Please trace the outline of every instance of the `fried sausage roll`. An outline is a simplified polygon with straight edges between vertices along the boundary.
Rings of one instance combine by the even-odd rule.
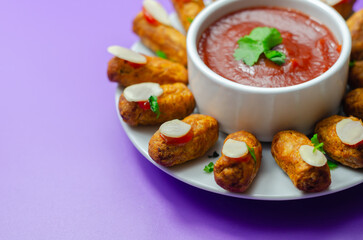
[[[203,0],[172,0],[173,5],[185,30],[187,32],[191,23],[201,10],[203,10],[205,6]]]
[[[319,141],[324,143],[324,151],[333,159],[349,167],[354,168],[363,168],[363,152],[361,148],[362,130],[362,122],[358,118],[352,117],[347,117],[334,115],[325,119],[324,119],[317,124],[314,131],[318,134]],[[351,142],[351,137],[355,138],[355,141]]]
[[[354,60],[363,60],[363,9],[361,9],[361,10],[354,13],[346,22],[350,31],[352,39],[352,44],[351,59]]]
[[[358,88],[351,91],[344,97],[343,101],[343,105],[344,111],[347,115],[351,115],[358,118],[363,119],[363,88]]]
[[[314,147],[309,138],[307,138],[304,134],[291,130],[286,131],[282,131],[276,134],[273,139],[271,148],[271,152],[276,162],[289,177],[295,186],[299,189],[306,192],[318,192],[327,189],[331,182],[330,170],[327,164],[327,161],[324,155],[318,150],[314,151]]]
[[[350,67],[349,72],[349,77],[348,82],[351,88],[363,88],[363,60],[359,60],[361,61],[355,61],[353,62],[353,66]]]
[[[184,84],[188,84],[188,74],[186,68],[182,65],[178,63],[172,62],[162,58],[156,57],[145,56],[147,61],[145,64],[135,64],[117,57],[112,58],[108,63],[108,67],[107,74],[110,81],[119,83],[121,86],[126,87],[135,84],[145,82],[156,82],[160,84],[173,83],[180,82]]]
[[[180,164],[195,159],[204,155],[215,143],[218,139],[219,129],[218,122],[213,118],[209,116],[198,114],[193,114],[180,121],[172,121],[164,123],[156,133],[152,137],[149,143],[148,152],[151,158],[157,163],[164,166],[169,167]]]
[[[261,165],[262,151],[262,146],[255,136],[250,133],[244,131],[240,131],[229,135],[228,135],[224,142],[224,145],[222,151],[222,156],[217,161],[214,167],[214,177],[217,184],[228,191],[235,192],[242,192],[246,191],[254,179]]]
[[[151,83],[142,83],[140,84],[133,85],[125,89],[119,100],[119,111],[121,116],[126,123],[132,126],[143,125],[156,125],[172,119],[181,119],[192,113],[195,107],[195,101],[192,93],[184,84],[178,83],[160,85],[156,92],[160,94],[152,93],[148,94],[151,91],[142,89],[131,93],[133,95],[137,95],[137,93],[143,94],[146,92],[147,96],[143,98],[127,99],[128,88],[134,88],[143,85],[148,85]],[[148,99],[151,96],[157,96],[157,101],[159,116],[158,113],[152,111]],[[153,90],[154,86],[152,86]]]
[[[142,43],[149,48],[154,52],[161,51],[166,55],[167,59],[182,64],[183,66],[187,66],[186,39],[185,36],[174,28],[170,26],[163,24],[159,22],[154,23],[150,23],[145,17],[145,13],[141,12],[136,16],[133,22],[133,30],[140,38]]]

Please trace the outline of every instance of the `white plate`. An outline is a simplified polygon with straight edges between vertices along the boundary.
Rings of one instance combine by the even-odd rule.
[[[331,171],[331,176],[332,182],[328,190],[317,193],[304,193],[295,188],[288,176],[279,168],[271,154],[270,147],[271,143],[263,143],[263,155],[261,167],[254,181],[246,193],[231,193],[218,186],[215,182],[213,173],[207,173],[203,171],[205,165],[212,161],[215,163],[218,158],[207,158],[216,150],[220,155],[223,142],[227,134],[220,133],[218,141],[203,157],[171,168],[167,168],[159,165],[152,160],[148,154],[148,143],[151,137],[159,127],[131,127],[123,122],[118,110],[118,101],[123,89],[119,87],[116,92],[115,98],[116,102],[116,109],[122,125],[127,135],[134,145],[150,162],[163,171],[181,181],[201,189],[220,194],[240,198],[260,200],[289,200],[309,198],[330,194],[352,187],[363,182],[363,170],[356,170],[345,167],[341,165],[337,168]],[[132,46],[133,50],[149,55],[153,55],[153,53],[139,42]],[[181,30],[181,25],[173,13],[171,19],[176,28]]]

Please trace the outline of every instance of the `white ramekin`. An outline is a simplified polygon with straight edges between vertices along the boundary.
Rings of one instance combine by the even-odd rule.
[[[221,131],[228,133],[244,130],[253,133],[261,141],[270,141],[277,132],[282,130],[293,129],[307,134],[311,133],[317,121],[327,116],[337,113],[345,91],[349,67],[349,58],[351,50],[351,40],[350,33],[344,20],[334,9],[316,0],[221,0],[205,8],[194,20],[188,32],[187,39],[188,66],[190,87],[195,97],[199,112],[216,118],[220,124]],[[212,71],[201,59],[197,51],[197,45],[201,35],[212,23],[229,13],[245,8],[254,6],[275,6],[295,9],[309,15],[329,28],[342,46],[340,55],[336,63],[327,71],[318,77],[302,84],[287,87],[275,88],[265,88],[242,85],[228,80]]]

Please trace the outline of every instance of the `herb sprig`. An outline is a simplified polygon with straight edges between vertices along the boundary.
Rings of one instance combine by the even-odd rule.
[[[315,153],[316,150],[318,150],[322,152],[324,155],[325,153],[325,152],[323,148],[324,143],[320,143],[318,139],[317,134],[313,134],[315,135],[311,138],[311,142],[313,143],[314,147],[313,153]]]
[[[261,54],[264,53],[266,57],[275,63],[281,65],[285,62],[286,56],[284,53],[270,49],[282,43],[282,38],[280,33],[277,29],[273,28],[265,27],[258,27],[253,29],[250,34],[245,36],[238,40],[239,47],[235,50],[234,54],[235,60],[243,60],[247,65],[251,66],[255,64],[258,60]]]
[[[249,152],[254,160],[256,164],[256,162],[257,162],[255,154],[254,148],[250,148],[246,143]]]
[[[150,96],[148,100],[149,100],[150,105],[150,109],[155,113],[157,114],[157,118],[159,118],[160,114],[159,106],[157,102],[157,97],[155,96]]]
[[[165,59],[167,59],[167,57],[166,53],[160,50],[158,50],[154,53],[159,57]]]
[[[215,163],[211,162],[209,164],[204,167],[204,171],[208,173],[209,173],[213,172],[214,168],[214,164]]]

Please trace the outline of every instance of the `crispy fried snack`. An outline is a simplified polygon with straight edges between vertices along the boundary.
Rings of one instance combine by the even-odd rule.
[[[141,11],[136,17],[133,22],[133,30],[140,38],[142,43],[153,51],[160,51],[164,52],[169,60],[177,62],[187,67],[186,39],[186,37],[181,33],[172,27],[164,25],[160,23],[156,24],[152,24],[147,21]]]
[[[361,61],[355,61],[353,66],[351,67],[350,68],[349,73],[349,77],[348,81],[349,85],[353,88],[362,88],[363,86],[363,60],[359,60]]]
[[[282,131],[276,134],[273,139],[271,148],[271,152],[276,162],[288,175],[295,186],[299,189],[306,192],[319,192],[328,188],[331,182],[330,170],[327,164],[321,167],[311,166],[302,159],[299,152],[299,148],[303,145],[309,145],[313,146],[309,138],[307,138],[304,134],[291,130],[286,131]]]
[[[237,161],[227,157],[222,153],[222,155],[217,161],[214,167],[214,177],[217,184],[223,188],[229,191],[234,192],[242,192],[246,191],[254,179],[259,169],[261,164],[262,152],[262,148],[261,144],[253,134],[244,131],[240,131],[235,133],[228,135],[224,142],[225,142],[229,139],[233,139],[239,141],[244,141],[249,147],[254,149],[256,161],[251,157],[253,156],[248,156],[249,160],[245,161]]]
[[[187,32],[191,23],[201,10],[203,10],[205,6],[203,0],[172,0],[173,5],[185,30]]]
[[[158,97],[157,101],[159,106],[160,114],[159,118],[157,118],[157,114],[150,109],[146,110],[142,109],[137,102],[130,102],[126,100],[123,94],[120,96],[119,105],[119,111],[121,116],[126,123],[132,126],[143,125],[155,125],[174,119],[181,119],[187,116],[192,113],[195,107],[195,102],[194,97],[192,93],[184,84],[180,83],[176,83],[172,84],[165,84],[160,86],[164,91],[162,95]]]
[[[324,149],[327,154],[333,159],[343,164],[352,168],[363,168],[363,152],[361,149],[348,146],[341,141],[336,132],[336,124],[343,119],[349,117],[334,115],[325,119],[324,119],[317,124],[315,128],[315,132],[319,135],[318,136],[319,141],[324,143]],[[351,116],[350,118],[353,120],[359,120],[356,118]]]
[[[354,3],[357,1],[355,0],[344,0],[332,6],[333,8],[341,14],[344,19],[348,18],[351,15]]]
[[[363,88],[358,88],[351,91],[344,97],[343,102],[344,111],[347,115],[351,115],[358,118],[363,119]]]
[[[361,10],[354,13],[346,22],[350,31],[352,39],[352,46],[351,59],[354,60],[363,60],[363,9],[361,9]]]
[[[188,85],[188,74],[186,68],[182,65],[178,63],[172,62],[168,60],[156,57],[145,56],[147,60],[146,64],[139,65],[130,63],[124,60],[117,57],[114,57],[109,61],[108,66],[107,74],[110,81],[114,82],[118,82],[121,86],[126,87],[135,84],[145,82],[155,82],[161,84],[180,82]]]
[[[188,142],[184,144],[180,145],[167,144],[164,139],[160,135],[159,129],[151,138],[149,143],[148,152],[151,158],[157,163],[164,166],[169,167],[180,164],[195,159],[204,155],[208,149],[214,145],[218,138],[219,130],[218,122],[213,118],[209,116],[198,114],[192,114],[181,121],[188,123],[192,126],[191,130],[193,133],[193,138]]]

